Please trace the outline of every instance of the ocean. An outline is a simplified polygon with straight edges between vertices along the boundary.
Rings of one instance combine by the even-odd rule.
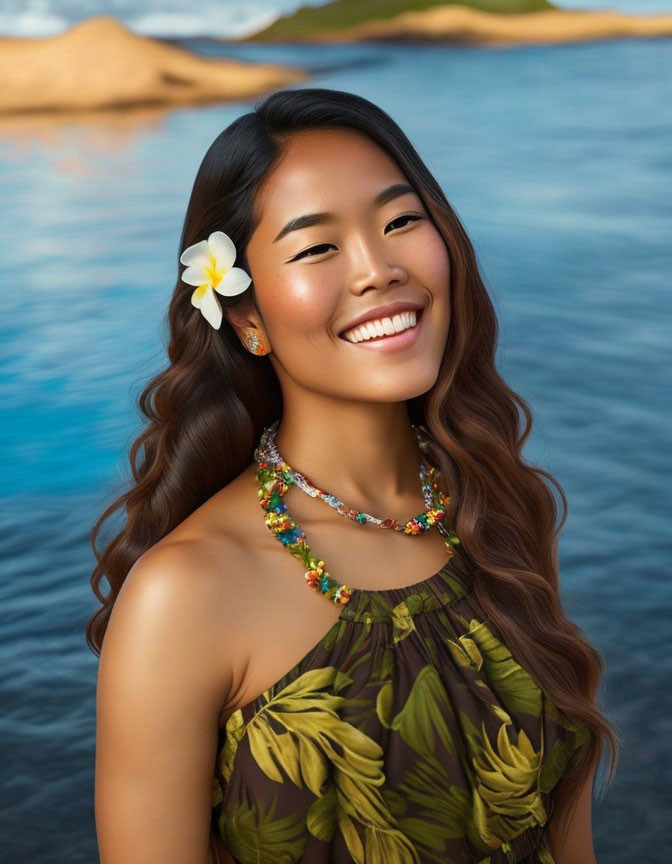
[[[199,52],[307,66],[314,75],[305,85],[355,91],[381,105],[400,123],[439,180],[472,239],[501,323],[498,369],[532,407],[535,423],[524,457],[555,475],[569,497],[570,513],[559,542],[564,607],[604,656],[607,666],[600,702],[625,740],[616,777],[605,798],[592,802],[595,848],[599,864],[661,863],[669,855],[669,807],[663,803],[672,775],[672,704],[670,492],[672,204],[672,40],[631,39],[548,47],[485,48],[411,44],[233,46],[201,41],[187,42]],[[0,803],[3,843],[0,860],[25,864],[94,864],[97,860],[93,807],[96,659],[86,646],[83,627],[97,605],[88,583],[94,561],[88,538],[94,519],[129,482],[127,449],[141,428],[135,400],[147,380],[165,364],[165,310],[175,282],[180,230],[191,186],[203,153],[220,131],[253,103],[240,102],[167,111],[148,110],[117,118],[101,114],[60,123],[38,118],[0,120],[0,269],[5,287],[0,294],[0,450],[4,479],[0,492],[1,563],[0,722],[5,753]]]

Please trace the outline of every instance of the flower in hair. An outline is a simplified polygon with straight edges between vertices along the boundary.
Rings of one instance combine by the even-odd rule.
[[[188,284],[196,287],[191,296],[191,304],[200,310],[205,319],[216,329],[220,328],[222,320],[222,310],[214,292],[227,296],[235,296],[246,290],[252,279],[244,269],[233,266],[236,258],[236,251],[234,243],[228,235],[221,231],[215,231],[206,239],[190,246],[180,255],[180,262],[187,266],[180,279]]]

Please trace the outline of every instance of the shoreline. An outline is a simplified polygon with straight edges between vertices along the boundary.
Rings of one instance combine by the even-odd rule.
[[[159,110],[253,99],[276,89],[310,81],[312,74],[303,68],[229,58],[207,58],[171,39],[138,35],[112,16],[95,16],[82,20],[61,34],[45,37],[0,37],[0,117],[67,116],[105,111],[117,115],[140,110]],[[404,12],[393,18],[374,20],[339,29],[280,38],[264,37],[262,32],[238,38],[206,37],[219,44],[269,44],[278,43],[321,44],[374,41],[410,42],[482,47],[545,45],[627,38],[663,38],[672,36],[672,14],[637,16],[608,11],[549,10],[523,13],[487,13],[464,6],[435,6],[419,12]]]
[[[236,39],[218,39],[223,42],[268,44],[284,42],[311,43],[319,44],[364,41],[414,41],[446,42],[473,45],[547,45],[621,38],[661,38],[672,36],[672,14],[634,15],[610,11],[549,10],[521,13],[488,13],[470,7],[457,5],[453,6],[437,6],[421,11],[408,11],[389,19],[379,19],[348,27],[280,37],[264,36],[264,31]]]
[[[229,58],[207,58],[167,41],[136,34],[114,17],[97,16],[83,20],[64,32],[53,36],[28,38],[0,36],[0,79],[4,83],[0,93],[0,116],[51,114],[68,114],[101,110],[123,112],[135,109],[165,108],[232,101],[254,98],[279,87],[300,83],[311,77],[306,70],[269,63],[258,63]]]

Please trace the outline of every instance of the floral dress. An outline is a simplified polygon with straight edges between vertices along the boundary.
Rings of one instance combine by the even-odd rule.
[[[555,864],[548,842],[550,795],[576,749],[587,740],[589,729],[571,724],[511,654],[492,623],[484,619],[467,577],[452,557],[440,571],[423,581],[398,589],[374,590],[356,589],[334,625],[297,665],[255,700],[232,713],[220,734],[212,798],[212,829],[237,864],[271,864],[301,862],[308,864],[431,864]]]

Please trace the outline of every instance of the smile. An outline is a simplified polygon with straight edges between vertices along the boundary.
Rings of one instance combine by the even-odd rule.
[[[373,319],[344,332],[341,338],[358,348],[383,352],[394,351],[406,348],[414,344],[422,327],[424,309],[405,311],[392,316]]]
[[[417,314],[415,310],[399,313],[391,317],[384,317],[366,322],[343,333],[342,338],[352,343],[381,339],[398,334],[416,326],[417,320]]]

